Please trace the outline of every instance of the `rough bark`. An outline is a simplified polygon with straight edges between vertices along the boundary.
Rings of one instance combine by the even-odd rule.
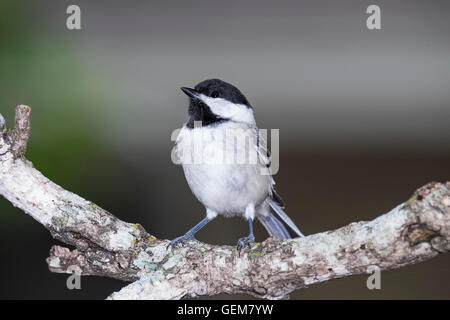
[[[243,293],[262,298],[277,299],[284,297],[294,290],[337,278],[370,272],[372,265],[384,270],[393,269],[427,260],[450,249],[450,182],[444,184],[433,182],[417,190],[412,197],[389,212],[369,222],[355,222],[336,230],[285,241],[275,238],[269,238],[261,243],[255,243],[239,255],[233,246],[215,246],[198,242],[191,242],[172,251],[167,250],[168,240],[160,240],[148,233],[138,224],[123,222],[95,204],[64,189],[43,176],[24,156],[30,132],[30,107],[21,105],[16,108],[15,129],[6,130],[4,118],[0,115],[0,194],[48,229],[53,237],[77,248],[72,250],[59,246],[52,246],[47,262],[51,272],[106,276],[133,282],[117,292],[110,295],[108,299],[175,299],[223,293]]]

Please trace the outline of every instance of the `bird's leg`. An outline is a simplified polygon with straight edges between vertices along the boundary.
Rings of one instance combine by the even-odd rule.
[[[208,216],[207,216],[185,234],[172,240],[168,245],[167,248],[172,248],[172,249],[177,246],[176,245],[184,243],[188,241],[196,240],[195,237],[195,233],[197,232],[204,226],[213,219]]]
[[[247,244],[250,249],[250,244],[255,240],[253,232],[253,220],[255,216],[255,208],[254,204],[251,203],[246,207],[244,216],[247,218],[249,225],[249,236],[238,239],[237,248],[240,257],[240,253],[243,247],[244,248]]]
[[[252,218],[248,218],[249,226],[249,235],[246,237],[240,238],[237,243],[237,249],[240,256],[241,249],[242,250],[246,245],[250,248],[251,243],[253,243],[255,239],[254,237],[253,230],[253,220]]]

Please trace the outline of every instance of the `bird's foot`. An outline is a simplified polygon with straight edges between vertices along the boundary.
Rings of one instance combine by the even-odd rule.
[[[186,233],[185,235],[178,237],[174,239],[167,245],[167,249],[169,249],[169,248],[173,250],[177,245],[187,243],[185,242],[192,241],[197,241],[195,238],[194,234]]]
[[[237,248],[239,256],[242,249],[247,245],[249,248],[250,250],[251,246],[251,242],[252,244],[255,240],[254,235],[252,234],[248,235],[250,236],[244,237],[239,239],[237,243]]]

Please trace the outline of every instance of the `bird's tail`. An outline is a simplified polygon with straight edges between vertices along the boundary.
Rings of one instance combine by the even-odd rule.
[[[294,223],[287,215],[280,206],[271,199],[269,201],[270,209],[270,213],[266,216],[259,215],[257,216],[259,220],[266,229],[270,235],[278,237],[284,239],[289,239],[299,237],[304,237],[304,236],[297,227]]]

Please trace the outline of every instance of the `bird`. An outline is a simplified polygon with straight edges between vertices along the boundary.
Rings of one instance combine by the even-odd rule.
[[[189,97],[188,120],[181,129],[175,141],[175,155],[181,164],[188,184],[192,192],[206,209],[206,217],[181,236],[169,242],[168,247],[174,248],[178,245],[195,240],[195,233],[219,215],[227,217],[240,216],[248,220],[249,230],[248,236],[239,239],[236,246],[239,254],[246,245],[250,248],[255,239],[253,231],[253,222],[258,219],[271,236],[285,239],[305,237],[284,211],[284,202],[275,190],[275,183],[270,170],[270,155],[263,137],[256,124],[253,108],[242,92],[235,86],[219,79],[208,79],[199,83],[193,88],[181,87],[181,90]],[[235,159],[240,158],[240,162]]]

